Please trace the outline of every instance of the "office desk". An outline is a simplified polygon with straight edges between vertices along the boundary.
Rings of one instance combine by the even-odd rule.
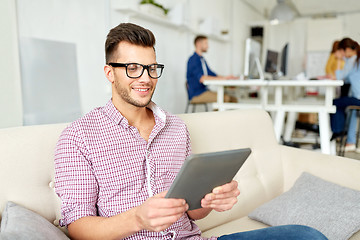
[[[295,121],[296,113],[300,112],[309,113],[317,113],[319,117],[319,125],[321,149],[322,152],[328,154],[335,154],[335,145],[331,146],[330,139],[331,135],[330,124],[330,118],[329,113],[335,113],[336,109],[332,102],[334,98],[336,87],[344,85],[342,80],[305,80],[301,81],[297,80],[211,80],[203,82],[205,85],[217,87],[217,102],[213,104],[213,107],[219,109],[219,111],[230,109],[261,108],[275,113],[274,120],[274,127],[276,138],[280,141],[285,119],[285,113],[289,113],[285,133],[288,137],[292,125],[294,125]],[[224,89],[226,86],[245,87],[250,87],[255,86],[259,87],[260,95],[260,101],[255,103],[224,103]],[[297,97],[289,94],[284,98],[284,88],[291,92],[295,88],[302,88],[304,87],[316,87],[325,88],[325,99],[318,101],[309,101],[306,99]],[[274,102],[269,102],[269,89],[274,88]]]

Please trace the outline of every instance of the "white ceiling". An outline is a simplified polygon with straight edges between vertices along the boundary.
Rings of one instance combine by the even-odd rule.
[[[286,2],[293,6],[297,11],[300,17],[305,17],[312,16],[316,17],[327,16],[332,16],[340,14],[355,13],[360,13],[360,0],[286,0]],[[273,8],[277,2],[276,0],[241,0],[243,1],[267,18]]]

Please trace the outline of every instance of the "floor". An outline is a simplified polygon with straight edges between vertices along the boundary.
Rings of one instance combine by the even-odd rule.
[[[345,155],[345,157],[351,158],[355,159],[360,160],[360,154],[355,152],[346,152]]]
[[[314,133],[308,131],[300,130],[296,129],[293,135],[291,143],[286,143],[285,145],[291,144],[295,147],[299,147],[300,148],[309,150],[318,151],[320,152],[320,146],[315,142],[319,142],[318,135]],[[360,153],[352,152],[345,152],[345,157],[351,158],[355,159],[360,160]]]

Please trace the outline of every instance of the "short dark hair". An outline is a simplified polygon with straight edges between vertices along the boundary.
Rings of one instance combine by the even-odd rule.
[[[199,35],[195,37],[194,41],[194,45],[198,44],[197,43],[197,42],[207,39],[207,36],[203,35]]]
[[[113,60],[115,51],[116,51],[117,47],[120,42],[125,41],[132,44],[145,47],[154,47],[156,42],[154,34],[149,30],[137,25],[130,23],[122,23],[117,26],[111,29],[108,34],[105,44],[105,56],[106,64]]]

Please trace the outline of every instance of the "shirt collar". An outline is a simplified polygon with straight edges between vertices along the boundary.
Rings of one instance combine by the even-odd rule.
[[[194,52],[194,56],[195,55],[199,58],[203,58],[203,56],[198,54],[197,52]]]
[[[166,121],[166,113],[159,107],[153,102],[150,102],[148,106],[148,107],[154,114],[155,115],[159,117],[161,121],[165,123]]]
[[[103,112],[116,124],[118,125],[123,122],[125,124],[124,125],[128,126],[128,120],[116,109],[117,108],[113,105],[112,100],[111,98],[103,108]],[[159,119],[164,124],[166,121],[166,113],[159,107],[153,102],[150,102],[148,106],[149,109],[152,110],[153,113],[156,119]]]
[[[354,62],[356,60],[357,56],[358,55],[355,55],[348,58],[345,58],[345,61],[348,62]]]
[[[118,125],[124,119],[123,115],[119,112],[113,104],[112,101],[112,99],[111,98],[103,108],[103,112],[116,124]]]

